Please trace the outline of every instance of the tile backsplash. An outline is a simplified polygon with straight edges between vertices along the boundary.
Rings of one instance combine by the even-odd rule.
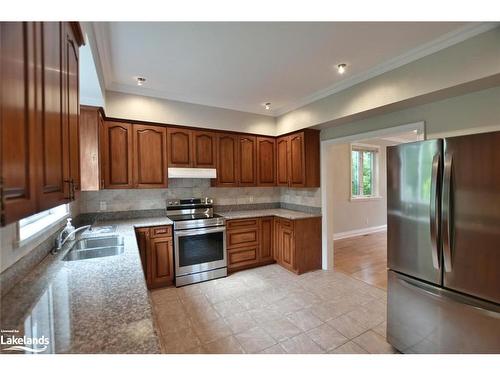
[[[302,206],[321,207],[321,198],[320,189],[292,189],[276,187],[253,187],[231,188],[211,187],[209,179],[169,179],[169,187],[165,189],[125,189],[105,190],[81,193],[80,208],[81,213],[161,209],[165,208],[167,199],[206,196],[213,198],[217,206],[225,206],[280,203],[288,203]]]

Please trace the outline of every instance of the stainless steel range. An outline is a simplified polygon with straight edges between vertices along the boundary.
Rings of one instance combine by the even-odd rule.
[[[213,200],[209,198],[172,199],[167,201],[167,217],[173,221],[174,235],[174,250],[176,287],[227,276],[227,260],[225,219],[219,215],[213,213]]]

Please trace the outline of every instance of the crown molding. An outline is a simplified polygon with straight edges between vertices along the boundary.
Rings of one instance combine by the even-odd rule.
[[[105,90],[108,89],[112,81],[112,66],[110,50],[109,30],[109,26],[107,22],[92,22],[91,25],[94,33],[96,45],[98,53],[98,58],[103,75]]]
[[[322,90],[316,92],[292,103],[275,110],[274,115],[278,117],[294,110],[321,99],[349,88],[355,85],[390,71],[434,53],[461,42],[480,34],[498,27],[500,23],[496,22],[490,23],[472,23],[451,32],[445,34],[440,37],[400,55],[359,74],[353,76]]]

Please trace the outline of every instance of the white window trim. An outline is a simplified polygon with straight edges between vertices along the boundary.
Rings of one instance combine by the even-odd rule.
[[[65,212],[58,212],[50,213],[50,211],[58,209],[59,206],[49,210],[48,214],[43,216],[36,220],[29,222],[29,218],[27,218],[28,223],[23,225],[22,220],[17,223],[17,239],[16,243],[17,247],[21,247],[27,243],[32,241],[46,233],[49,230],[59,225],[70,216],[69,205],[64,203],[65,208]]]
[[[368,144],[358,143],[351,143],[349,150],[349,168],[350,172],[349,187],[349,201],[354,202],[358,202],[375,201],[383,198],[379,195],[379,170],[380,150],[380,146]],[[352,170],[352,151],[372,151],[375,153],[373,163],[373,175],[372,173],[373,180],[372,184],[373,194],[368,196],[362,195],[357,196],[352,194],[352,183],[353,179]]]

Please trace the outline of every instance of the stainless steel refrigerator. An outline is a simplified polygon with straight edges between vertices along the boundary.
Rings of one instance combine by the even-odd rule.
[[[500,132],[493,132],[410,143],[389,147],[387,151],[388,275],[387,341],[404,353],[500,353]]]

